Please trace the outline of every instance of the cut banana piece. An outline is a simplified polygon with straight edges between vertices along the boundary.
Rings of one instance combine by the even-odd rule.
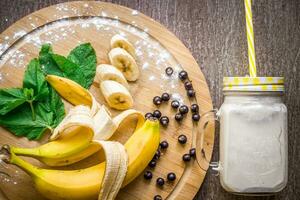
[[[93,96],[90,92],[74,81],[69,79],[54,75],[47,75],[46,78],[47,82],[66,100],[72,104],[76,106],[79,105],[85,105],[90,107],[92,111],[91,112],[93,116],[99,109],[100,105]]]
[[[127,88],[129,88],[129,86],[126,79],[122,73],[115,67],[111,65],[107,64],[101,64],[97,67],[96,72],[96,77],[100,84],[102,81],[109,80],[115,81],[121,84]]]
[[[140,73],[139,70],[138,66],[135,60],[134,59],[128,52],[121,48],[115,48],[111,50],[108,55],[109,57],[109,59],[112,65],[118,68],[123,74],[128,81],[136,81],[138,78]]]
[[[107,80],[102,82],[101,81],[100,87],[103,95],[106,101],[109,105],[109,106],[118,110],[123,110],[131,108],[133,105],[133,100],[131,95],[127,89],[124,86],[119,83],[114,81]]]
[[[134,46],[125,38],[122,36],[118,34],[116,35],[114,35],[111,39],[111,48],[118,48],[118,47],[123,49],[125,50],[131,55],[135,58],[136,57],[135,50]]]
[[[47,82],[64,98],[69,102],[74,105],[83,105],[92,106],[92,98],[88,90],[85,89],[80,85],[74,81],[69,79],[54,75],[47,75],[46,78]]]

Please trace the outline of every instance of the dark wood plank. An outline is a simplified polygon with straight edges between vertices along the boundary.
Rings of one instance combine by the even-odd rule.
[[[224,1],[220,0],[150,0],[112,0],[111,2],[126,6],[138,10],[163,24],[179,38],[190,50],[198,62],[207,79],[215,107],[219,107],[223,101],[222,90],[222,76],[246,75],[247,71],[247,47],[245,33],[245,25],[243,1],[239,0]],[[211,171],[207,174],[205,182],[197,195],[194,199],[239,200],[250,200],[254,199],[269,200],[294,200],[299,199],[300,191],[300,137],[297,137],[300,132],[300,66],[300,0],[295,0],[255,0],[253,9],[255,38],[257,56],[258,72],[259,76],[284,76],[286,80],[286,93],[284,98],[289,111],[289,179],[287,187],[277,195],[269,197],[244,197],[232,195],[226,192],[221,188],[218,178],[212,175]],[[38,9],[65,1],[61,0],[0,0],[0,32],[22,17]],[[213,160],[218,160],[218,138],[217,136]]]

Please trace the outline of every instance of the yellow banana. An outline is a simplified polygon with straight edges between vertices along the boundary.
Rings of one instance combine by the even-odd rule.
[[[64,135],[58,139],[47,143],[38,147],[34,148],[24,148],[12,147],[12,151],[16,154],[30,156],[38,158],[49,158],[49,159],[53,158],[57,159],[60,158],[64,158],[75,154],[87,148],[90,144],[93,138],[94,133],[91,131],[84,130],[83,127],[79,127],[72,131],[72,133]]]
[[[86,105],[91,107],[92,105],[92,98],[88,90],[85,89],[77,83],[76,82],[69,79],[54,75],[47,75],[46,78],[47,82],[65,99],[69,102],[74,105]]]
[[[48,199],[55,200],[76,200],[97,199],[99,193],[104,179],[105,170],[106,166],[104,162],[89,168],[78,170],[51,170],[38,168],[24,161],[11,152],[11,156],[8,162],[17,165],[29,173],[33,178],[37,190]],[[142,172],[153,157],[158,147],[160,139],[159,125],[158,121],[147,120],[140,129],[134,132],[134,133],[124,145],[128,155],[128,162],[127,173],[123,182],[122,187],[124,187],[138,176]]]
[[[27,148],[11,147],[12,152],[19,155],[31,156],[50,166],[62,166],[72,164],[81,160],[91,155],[99,150],[99,146],[91,143],[93,139],[100,140],[109,139],[117,129],[123,121],[132,116],[134,116],[137,120],[136,130],[142,126],[144,122],[144,117],[142,113],[135,110],[127,110],[112,118],[108,114],[103,106],[101,108],[94,117],[91,116],[89,107],[84,106],[77,106],[72,108],[65,118],[53,132],[54,140],[35,148]]]
[[[66,166],[80,161],[94,154],[100,150],[101,150],[101,145],[100,147],[98,143],[92,141],[86,148],[81,151],[61,158],[50,158],[45,156],[41,157],[38,157],[39,160],[45,164],[52,167],[62,166]],[[19,150],[20,153],[20,151],[22,152],[24,150]],[[67,149],[70,147],[66,147]],[[25,155],[28,156],[28,155],[29,154]],[[14,150],[13,152],[15,152]],[[32,156],[31,154],[30,156]]]

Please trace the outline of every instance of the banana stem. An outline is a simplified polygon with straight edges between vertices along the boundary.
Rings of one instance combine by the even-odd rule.
[[[26,155],[29,156],[38,156],[38,151],[36,151],[36,148],[23,148],[15,147],[11,147],[11,152],[15,153],[14,154],[26,156]]]
[[[13,164],[18,166],[28,173],[29,174],[33,176],[35,176],[36,173],[37,175],[38,169],[38,168],[23,160],[15,155],[12,151],[10,146],[8,145],[3,145],[0,150],[0,159],[9,164]]]
[[[11,156],[10,163],[15,165],[21,168],[30,175],[34,177],[35,177],[37,173],[38,175],[39,170],[38,168],[25,161],[18,157],[14,154],[12,152]]]

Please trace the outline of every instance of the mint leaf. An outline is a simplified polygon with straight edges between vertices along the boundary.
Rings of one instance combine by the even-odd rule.
[[[24,94],[23,89],[17,88],[12,88],[10,89],[1,89],[0,92],[0,115],[4,115],[14,109],[26,102],[26,97]]]
[[[35,120],[32,120],[32,111],[29,104],[24,104],[3,116],[0,116],[0,125],[16,135],[17,136],[24,136],[31,140],[38,140],[43,134],[47,130],[52,130],[61,122],[65,115],[64,105],[61,99],[54,89],[49,86],[49,98],[41,102],[41,101],[32,104],[34,108],[35,112]]]
[[[52,57],[55,62],[56,62],[60,69],[64,72],[64,76],[74,81],[83,86],[85,85],[86,81],[86,79],[84,75],[82,74],[81,69],[79,66],[63,56],[56,54],[52,54]]]
[[[95,50],[93,48],[90,43],[86,43],[78,46],[70,52],[70,53],[67,58],[71,61],[79,66],[77,73],[80,74],[85,78],[85,82],[81,84],[82,86],[86,88],[90,88],[90,87],[93,82],[95,76],[96,70],[96,63],[97,63]]]
[[[44,131],[48,129],[49,127],[47,123],[37,115],[37,116],[36,120],[32,121],[32,113],[29,105],[27,104],[23,104],[23,105],[3,116],[0,116],[0,124],[5,128],[16,135],[17,136],[26,136],[29,140],[35,139],[39,139]],[[38,111],[41,109],[35,109]]]
[[[41,49],[39,53],[39,61],[42,67],[43,72],[46,74],[50,74],[64,77],[64,75],[63,73],[58,66],[54,60],[53,61],[52,55],[53,53],[52,48],[50,44],[44,44]]]
[[[56,92],[46,81],[37,59],[33,59],[28,65],[24,75],[23,86],[25,88],[0,89],[0,125],[7,129],[17,136],[24,136],[31,140],[34,139],[39,139],[47,129],[54,129],[62,120],[65,114],[64,105],[60,97]]]
[[[53,53],[50,44],[43,45],[39,55],[39,60],[42,66],[42,70],[43,70],[45,74],[51,74],[60,76],[68,78],[78,83],[85,88],[89,88],[93,82],[95,76],[96,70],[96,54],[93,48],[90,43],[86,43],[78,46],[72,50],[67,58],[63,56]]]
[[[44,98],[48,96],[49,92],[46,80],[40,67],[40,65],[38,59],[35,59],[31,60],[25,72],[23,80],[23,88],[29,88],[33,89],[34,96],[33,96],[32,100],[39,100]]]
[[[61,98],[54,89],[50,86],[49,87],[49,97],[44,104],[47,109],[50,110],[51,113],[53,113],[53,120],[49,124],[54,128],[62,121],[65,116],[65,112],[64,105],[61,99]]]

